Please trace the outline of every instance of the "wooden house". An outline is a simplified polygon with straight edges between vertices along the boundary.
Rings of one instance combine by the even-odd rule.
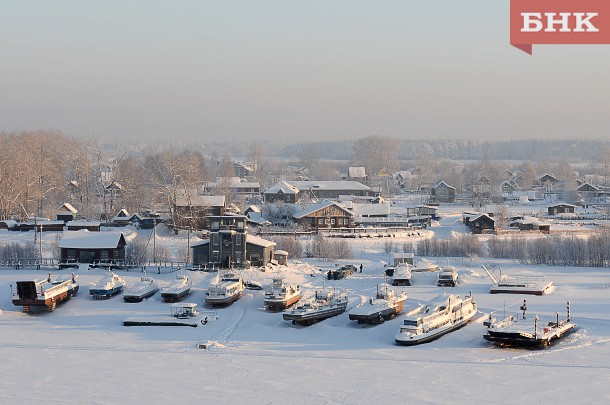
[[[367,179],[365,167],[348,167],[347,175],[344,177],[348,180],[351,180],[359,182],[365,182]]]
[[[576,207],[575,205],[563,203],[559,203],[561,204],[556,204],[548,207],[547,209],[548,215],[555,215],[567,213],[571,213],[571,214],[575,213]]]
[[[526,217],[515,221],[516,226],[518,227],[520,231],[531,231],[538,232],[546,234],[549,234],[551,225],[547,223],[539,221],[537,218]]]
[[[308,229],[333,228],[342,228],[351,227],[353,224],[353,213],[338,204],[338,203],[330,201],[324,201],[316,204],[312,204],[307,208],[293,215],[293,217],[301,227]]]
[[[131,219],[131,215],[129,213],[126,209],[122,209],[112,218],[112,222],[114,226],[125,226],[129,224],[129,220]]]
[[[371,188],[356,181],[339,180],[337,181],[293,181],[289,183],[298,189],[301,196],[307,195],[309,199],[316,201],[322,199],[339,199],[341,195],[369,196],[371,193]]]
[[[478,215],[469,216],[465,224],[470,228],[472,233],[474,234],[489,233],[493,233],[495,229],[495,220],[486,214],[476,214]]]
[[[270,203],[278,202],[291,203],[297,203],[299,200],[299,189],[285,181],[281,181],[265,190],[264,194],[265,202]]]
[[[54,232],[63,231],[65,225],[64,221],[39,220],[39,219],[35,221],[33,220],[27,220],[29,221],[19,223],[19,230],[24,232],[31,231],[35,229],[38,232]]]
[[[442,181],[435,186],[431,188],[431,194],[433,202],[442,203],[455,203],[455,188],[449,185],[446,182]]]
[[[232,163],[233,167],[234,175],[239,178],[245,178],[249,176],[251,176],[255,173],[256,169],[254,165],[248,164],[241,162],[235,161],[233,162]]]
[[[115,264],[125,260],[125,250],[126,242],[122,232],[109,232],[65,231],[63,234],[59,244],[61,261],[64,263]]]
[[[57,213],[56,214],[56,220],[61,221],[65,223],[75,220],[78,214],[78,211],[69,203],[64,203],[59,209]]]

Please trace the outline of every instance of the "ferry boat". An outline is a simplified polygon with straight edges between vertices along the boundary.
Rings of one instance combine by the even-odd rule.
[[[167,286],[162,288],[161,293],[162,299],[166,302],[178,302],[184,297],[189,294],[192,286],[192,282],[188,276],[181,273],[176,275],[176,279]]]
[[[238,300],[243,294],[245,287],[242,277],[232,272],[229,272],[219,275],[220,280],[216,283],[210,285],[205,295],[205,302],[211,305],[228,305]]]
[[[340,314],[345,312],[348,302],[347,294],[343,293],[337,293],[333,290],[317,290],[314,297],[304,301],[292,309],[288,309],[283,312],[283,320],[292,321],[293,324],[310,325],[317,322]]]
[[[121,277],[112,272],[108,272],[105,276],[95,282],[90,284],[89,290],[89,294],[94,298],[103,298],[101,297],[109,298],[114,295],[119,293],[124,290],[125,284],[125,280]]]
[[[534,318],[526,318],[526,301],[524,300],[523,305],[520,307],[523,312],[521,319],[518,315],[510,315],[500,320],[496,320],[493,313],[489,315],[489,319],[484,323],[488,328],[483,338],[500,346],[538,348],[544,348],[550,345],[554,341],[563,337],[575,330],[575,325],[572,321],[570,315],[570,303],[567,301],[567,315],[565,319],[561,320],[558,312],[553,319],[544,323],[537,314]]]
[[[150,277],[142,276],[138,282],[129,287],[124,291],[123,298],[125,302],[140,302],[147,298],[153,296],[159,289],[158,285],[156,281]]]
[[[477,306],[473,299],[472,294],[463,298],[453,295],[441,295],[432,300],[429,304],[423,307],[423,313],[407,316],[404,320],[399,333],[395,335],[395,340],[398,345],[414,345],[429,342],[458,329],[467,324],[477,314]]]
[[[278,311],[286,309],[297,302],[301,297],[301,293],[300,286],[297,284],[291,285],[285,284],[283,278],[279,277],[273,279],[271,285],[270,284],[265,292],[264,303],[268,310],[273,311]]]
[[[411,270],[409,264],[404,262],[400,262],[402,263],[398,263],[393,273],[392,284],[394,286],[412,286],[411,277]]]
[[[454,266],[448,266],[446,267],[442,267],[437,280],[437,286],[452,287],[456,287],[458,280],[458,273]]]
[[[358,321],[359,324],[363,323],[380,324],[401,312],[408,295],[404,292],[398,295],[386,284],[377,287],[377,291],[375,296],[365,303],[353,309],[349,314],[349,319]]]
[[[68,300],[77,294],[79,289],[78,278],[75,274],[58,276],[53,279],[50,273],[46,279],[40,280],[16,281],[16,291],[12,297],[12,301],[15,306],[23,306],[23,312],[27,313],[31,312],[31,307],[44,307],[50,312],[55,310],[58,303]]]
[[[504,293],[521,294],[538,295],[542,295],[550,292],[554,284],[550,281],[545,281],[544,276],[515,276],[510,278],[500,275],[499,279],[495,277],[489,269],[488,270],[483,264],[482,267],[490,278],[493,284],[490,290],[490,294]]]

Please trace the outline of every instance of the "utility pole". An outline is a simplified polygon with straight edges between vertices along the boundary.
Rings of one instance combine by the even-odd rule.
[[[157,260],[156,253],[156,219],[157,218],[153,219],[153,260],[155,264]]]
[[[191,227],[189,224],[187,231],[187,256],[186,265],[188,265],[190,261],[190,239]]]

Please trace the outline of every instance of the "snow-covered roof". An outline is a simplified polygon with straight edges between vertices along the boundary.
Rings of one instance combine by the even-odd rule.
[[[437,185],[433,187],[435,189],[441,187],[447,188],[455,190],[455,187],[449,185],[444,181],[440,181]]]
[[[67,211],[73,214],[77,214],[78,212],[71,204],[66,202],[60,207],[59,212],[62,213]]]
[[[4,223],[7,227],[8,228],[15,228],[13,227],[17,226],[18,222],[14,220],[0,220],[0,223]]]
[[[113,219],[113,221],[116,221],[127,220],[131,217],[127,210],[125,209],[121,209],[116,215]]]
[[[371,189],[369,187],[363,184],[356,181],[340,180],[336,181],[292,181],[291,184],[299,190],[302,191],[316,190],[333,191],[368,191]]]
[[[276,243],[251,234],[246,234],[246,243],[249,243],[257,246],[266,247],[274,246],[277,244]]]
[[[288,252],[284,250],[275,250],[274,254],[277,255],[279,255],[288,256]]]
[[[69,221],[65,224],[69,227],[72,226],[99,226],[101,225],[101,221],[83,220],[74,220],[73,221]]]
[[[183,195],[181,196],[177,196],[176,201],[176,206],[183,207],[187,207],[191,206],[198,207],[223,207],[225,204],[225,196],[215,196],[193,195],[187,196]]]
[[[365,167],[349,167],[348,170],[348,177],[353,178],[365,178],[366,176]]]
[[[301,211],[294,214],[293,216],[295,219],[299,219],[325,208],[333,205],[335,206],[349,215],[353,215],[351,212],[335,202],[326,200],[319,203],[314,204],[310,204],[307,208]]]
[[[281,181],[265,190],[265,194],[277,194],[280,192],[284,194],[296,194],[300,191],[299,190],[298,188],[284,181]]]
[[[77,231],[64,231],[59,246],[60,248],[79,249],[109,249],[116,248],[121,240],[124,239],[122,232],[99,232]]]
[[[366,204],[352,203],[352,211],[355,216],[388,216],[391,210],[391,206],[389,203],[373,204]]]
[[[263,210],[257,206],[255,205],[250,205],[244,210],[247,211],[252,212],[259,213]]]

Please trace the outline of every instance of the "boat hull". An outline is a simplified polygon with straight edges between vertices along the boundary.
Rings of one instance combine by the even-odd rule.
[[[205,297],[205,303],[206,303],[213,306],[224,306],[229,305],[238,300],[242,297],[243,293],[243,291],[241,291],[233,295],[220,297],[208,296]]]
[[[411,286],[412,284],[411,280],[409,279],[393,279],[392,284],[394,286]]]
[[[13,298],[12,303],[16,306],[23,306],[24,308],[31,307],[46,307],[49,312],[53,311],[57,304],[68,300],[77,294],[79,290],[79,285],[72,285],[61,291],[56,294],[51,295],[46,297],[26,298]]]
[[[269,299],[265,299],[264,304],[269,311],[280,311],[284,310],[299,301],[301,297],[300,295],[297,295],[283,300]]]
[[[345,312],[347,305],[322,310],[310,313],[303,314],[297,313],[283,313],[283,319],[287,321],[292,321],[293,324],[306,325],[310,325],[314,323],[339,315]]]
[[[501,294],[499,293],[508,294],[517,294],[536,295],[540,296],[545,294],[550,287],[551,286],[547,286],[540,288],[526,288],[520,289],[513,287],[500,287],[496,286],[489,289],[491,294]]]
[[[416,345],[430,342],[435,340],[446,334],[450,333],[459,329],[463,327],[468,324],[470,319],[468,319],[454,324],[447,328],[439,329],[433,333],[429,333],[425,335],[416,336],[413,338],[405,337],[404,339],[396,337],[395,341],[398,345],[407,346],[412,346]]]
[[[179,301],[190,293],[190,288],[182,291],[176,292],[163,292],[162,291],[161,296],[164,302],[179,302]]]
[[[110,298],[110,297],[119,293],[124,290],[124,286],[120,285],[110,289],[90,289],[89,292],[90,296],[97,299],[98,298]]]
[[[387,320],[399,313],[402,308],[399,311],[396,306],[393,308],[387,308],[383,310],[374,312],[369,314],[349,314],[349,319],[354,321],[358,321],[358,323],[365,323],[378,324],[382,323]]]
[[[138,295],[134,294],[129,294],[125,293],[123,297],[123,298],[125,302],[134,303],[142,302],[143,300],[151,297],[157,293],[158,289],[155,289]]]

